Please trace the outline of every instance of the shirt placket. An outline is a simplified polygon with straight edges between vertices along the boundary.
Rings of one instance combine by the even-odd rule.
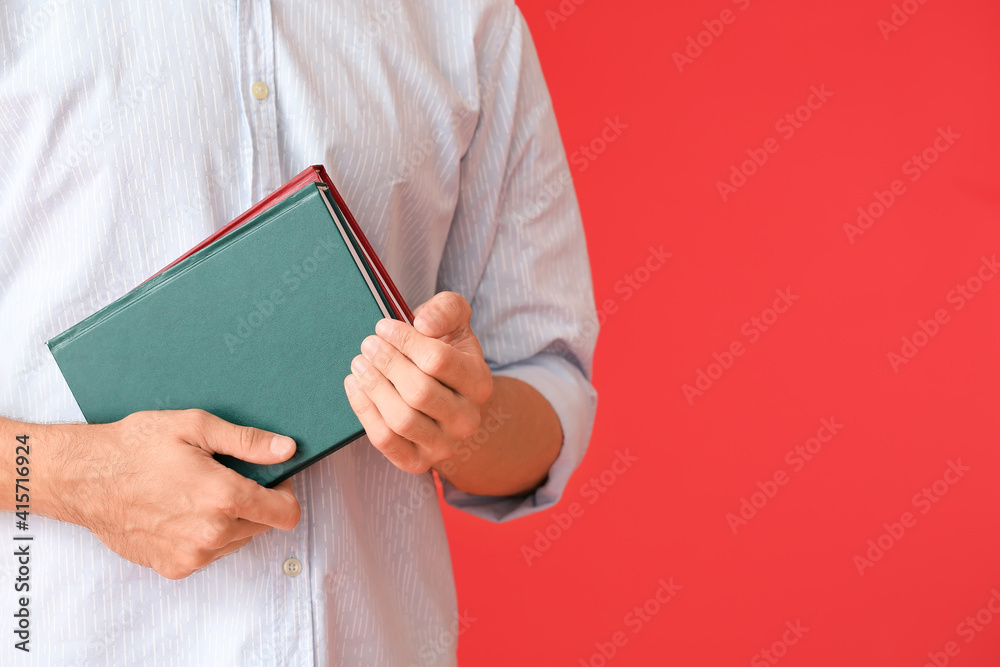
[[[278,151],[276,97],[280,92],[275,81],[273,23],[269,0],[238,0],[241,60],[240,69],[242,101],[248,125],[252,156],[252,169],[250,187],[251,203],[257,202],[278,188],[283,182]]]
[[[301,667],[311,667],[316,664],[314,628],[312,621],[312,582],[317,580],[316,574],[309,569],[315,564],[309,559],[308,543],[311,520],[307,504],[302,503],[299,525],[291,531],[271,531],[272,536],[277,533],[281,537],[273,541],[275,551],[271,566],[274,570],[275,622],[274,656],[271,664]],[[293,490],[297,498],[309,498],[305,474],[292,477]]]
[[[276,97],[279,92],[275,79],[273,26],[270,0],[237,0],[240,47],[240,78],[241,96],[251,145],[250,204],[259,201],[279,187],[283,182],[278,151],[276,115]],[[269,561],[271,572],[263,573],[273,584],[273,632],[261,658],[267,665],[312,666],[315,662],[310,582],[313,578],[308,557],[308,512],[304,505],[299,525],[292,531],[270,531],[268,544],[274,551]],[[297,497],[304,498],[303,480],[292,478]]]

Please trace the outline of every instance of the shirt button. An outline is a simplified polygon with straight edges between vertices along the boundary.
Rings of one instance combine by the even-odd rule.
[[[302,570],[302,564],[297,558],[292,557],[285,560],[282,567],[283,571],[287,576],[294,577],[298,576]]]
[[[268,96],[269,92],[268,86],[264,82],[260,81],[256,81],[251,87],[251,91],[255,98],[259,100],[263,100]]]

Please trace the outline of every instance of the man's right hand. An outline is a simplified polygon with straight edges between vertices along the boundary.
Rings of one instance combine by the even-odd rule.
[[[88,528],[111,549],[132,562],[152,568],[169,579],[181,579],[247,544],[252,537],[273,527],[288,530],[298,523],[301,510],[288,480],[270,490],[213,460],[212,455],[217,452],[255,463],[272,464],[287,460],[296,449],[292,439],[254,428],[238,426],[200,410],[138,412],[110,425],[26,425],[32,446],[32,511]]]

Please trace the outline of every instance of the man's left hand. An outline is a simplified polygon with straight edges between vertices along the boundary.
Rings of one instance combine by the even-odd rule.
[[[441,292],[417,308],[413,325],[393,319],[383,319],[376,324],[375,335],[366,338],[361,345],[362,354],[355,357],[344,383],[350,403],[373,445],[401,470],[414,474],[423,473],[453,456],[458,445],[480,427],[482,408],[493,392],[493,379],[479,343],[470,326],[471,307],[462,296],[451,292]]]

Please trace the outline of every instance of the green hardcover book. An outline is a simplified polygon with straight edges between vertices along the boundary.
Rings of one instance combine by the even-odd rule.
[[[298,447],[292,459],[276,465],[253,464],[219,454],[215,457],[222,463],[265,486],[271,487],[364,434],[347,400],[342,384],[361,343],[381,317],[413,318],[322,167],[313,167],[143,284],[46,342],[88,423],[108,423],[142,410],[200,408],[231,422],[260,428],[293,437]]]

